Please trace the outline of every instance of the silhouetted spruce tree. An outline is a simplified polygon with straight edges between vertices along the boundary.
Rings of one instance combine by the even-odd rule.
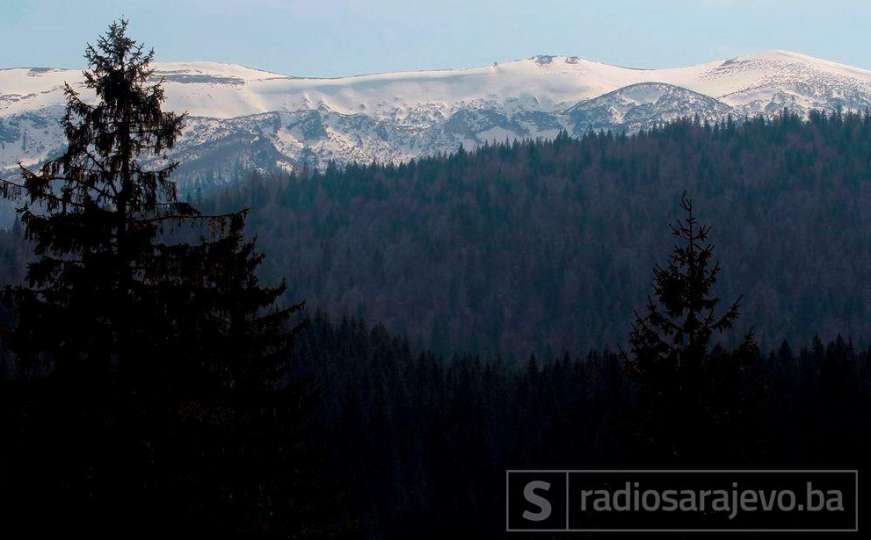
[[[654,268],[654,297],[649,297],[644,315],[636,313],[630,336],[631,354],[628,365],[640,384],[641,408],[645,417],[640,425],[644,435],[668,459],[684,460],[692,457],[699,442],[710,435],[708,431],[714,418],[709,393],[714,374],[709,363],[712,337],[732,328],[739,314],[740,299],[733,303],[721,314],[716,314],[720,301],[712,291],[720,270],[719,262],[713,258],[713,245],[709,242],[710,227],[699,223],[695,216],[692,201],[683,193],[680,205],[686,216],[671,226],[672,233],[680,242],[673,248],[668,266]],[[733,356],[745,358],[755,350],[752,334],[748,335]],[[721,358],[723,352],[718,349],[716,357]]]
[[[68,143],[65,153],[34,171],[21,166],[22,184],[3,181],[3,195],[25,202],[18,211],[27,238],[35,243],[36,260],[28,267],[25,285],[7,288],[5,298],[15,317],[3,338],[27,387],[28,412],[20,414],[20,485],[25,489],[17,504],[62,509],[72,520],[105,522],[148,513],[202,530],[217,527],[225,530],[300,531],[299,500],[293,497],[296,448],[301,396],[287,382],[287,356],[295,330],[288,321],[302,306],[275,307],[285,287],[262,287],[254,274],[262,259],[242,234],[245,212],[206,217],[178,198],[170,176],[179,164],[166,156],[180,134],[185,116],[163,111],[164,93],[150,66],[154,55],[127,36],[127,20],[120,20],[86,52],[85,86],[97,95],[94,103],[66,85],[67,108],[63,121]]]

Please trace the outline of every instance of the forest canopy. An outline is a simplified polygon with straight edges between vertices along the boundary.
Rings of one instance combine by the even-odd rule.
[[[715,291],[723,298],[745,297],[737,336],[753,327],[763,349],[777,347],[782,340],[808,345],[816,333],[827,341],[841,334],[863,344],[871,337],[870,244],[866,233],[871,223],[871,117],[851,114],[812,114],[807,121],[785,112],[781,117],[711,125],[685,120],[631,136],[594,132],[578,140],[562,135],[552,141],[513,142],[394,166],[358,165],[299,175],[240,173],[239,180],[201,204],[211,210],[251,207],[249,227],[268,256],[264,266],[268,278],[287,277],[293,298],[310,298],[310,305],[336,315],[361,315],[438,353],[497,352],[522,358],[534,350],[542,353],[612,348],[625,344],[633,311],[645,305],[651,269],[671,247],[671,239],[661,231],[677,216],[679,195],[686,190],[708,222],[723,271]]]

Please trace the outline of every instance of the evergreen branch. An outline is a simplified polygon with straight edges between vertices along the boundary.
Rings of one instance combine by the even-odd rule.
[[[29,192],[27,186],[13,182],[12,180],[0,179],[0,193],[5,198],[12,200],[17,200],[24,196],[24,193]],[[59,204],[65,204],[80,208],[84,208],[84,204],[79,203],[59,197],[48,191],[40,193],[39,196],[53,201]],[[14,195],[10,196],[10,188],[18,193]]]
[[[78,185],[86,189],[92,190],[106,198],[112,200],[117,196],[115,195],[74,177],[64,176],[44,176],[39,173],[35,173],[26,168],[22,167],[26,174],[45,182],[55,182],[59,181],[64,182],[70,182]],[[111,181],[106,183],[111,185]],[[86,170],[84,171],[91,172]]]
[[[191,214],[179,213],[160,216],[144,219],[131,218],[132,221],[138,224],[145,224],[156,223],[169,220],[176,220],[180,221],[187,220],[222,220],[235,218],[247,212],[247,209],[239,212],[234,212],[222,214],[214,214],[210,215],[202,214]]]

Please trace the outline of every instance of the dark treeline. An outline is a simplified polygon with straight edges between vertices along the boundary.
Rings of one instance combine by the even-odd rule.
[[[456,356],[450,359],[412,352],[406,340],[390,335],[381,325],[370,327],[358,319],[335,321],[316,315],[298,343],[297,358],[313,375],[323,395],[315,416],[323,482],[337,498],[336,513],[347,529],[367,538],[445,538],[452,534],[470,538],[502,538],[504,472],[506,468],[659,467],[676,464],[665,438],[649,439],[645,424],[650,418],[640,404],[640,381],[626,372],[620,354],[594,352],[579,356],[531,357],[516,369],[496,357]],[[732,369],[723,350],[713,352],[704,382],[705,397],[693,405],[703,411],[699,417],[690,409],[675,411],[669,420],[675,429],[694,439],[693,450],[680,458],[678,466],[765,468],[865,467],[871,454],[871,428],[864,414],[871,409],[871,350],[859,350],[841,338],[825,344],[815,339],[810,346],[795,350],[785,343],[771,353],[753,355],[744,369]]]
[[[675,202],[686,189],[713,228],[725,272],[718,286],[724,298],[746,295],[741,328],[755,327],[762,346],[775,347],[784,339],[806,345],[816,332],[829,341],[840,333],[866,345],[871,335],[870,245],[867,235],[871,221],[871,116],[814,113],[807,122],[788,114],[778,119],[705,126],[688,120],[636,135],[591,134],[578,141],[562,136],[551,142],[520,142],[395,166],[353,166],[305,176],[246,176],[218,197],[205,197],[207,209],[252,207],[249,227],[269,256],[264,266],[267,277],[287,277],[293,294],[332,314],[360,314],[439,353],[491,351],[523,358],[533,350],[543,353],[623,345],[633,309],[644,302],[650,267],[671,244],[661,230],[676,214]]]
[[[860,351],[839,337],[825,347],[819,339],[795,353],[785,341],[774,353],[762,354],[750,333],[733,350],[716,343],[733,328],[740,313],[740,300],[724,306],[712,292],[720,271],[707,226],[697,219],[692,202],[684,197],[680,204],[686,215],[672,226],[676,244],[668,261],[655,267],[651,298],[632,324],[629,353],[591,352],[584,356],[531,357],[523,365],[511,366],[497,356],[464,355],[443,360],[428,353],[414,353],[406,340],[392,337],[381,325],[371,329],[355,318],[332,325],[325,316],[316,316],[295,353],[298,365],[323,391],[313,435],[326,465],[321,477],[344,498],[345,524],[364,537],[441,538],[460,533],[476,538],[501,537],[502,497],[495,494],[507,468],[781,467],[859,467],[867,464],[871,443],[871,427],[857,413],[871,408],[871,350]]]

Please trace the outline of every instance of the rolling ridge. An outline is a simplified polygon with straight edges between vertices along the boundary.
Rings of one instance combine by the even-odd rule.
[[[191,115],[182,137],[170,156],[183,162],[180,177],[183,183],[218,178],[228,171],[246,168],[297,170],[303,167],[323,168],[329,162],[397,163],[419,157],[515,139],[551,138],[563,130],[576,137],[590,130],[636,131],[681,117],[696,116],[705,121],[761,115],[771,117],[786,108],[805,116],[810,110],[865,110],[871,107],[871,71],[785,51],[768,52],[692,66],[666,69],[635,69],[613,66],[573,57],[543,56],[477,68],[377,74],[327,79],[295,77],[233,65],[204,62],[155,64],[155,80],[164,80],[168,109]],[[80,71],[49,68],[13,68],[0,70],[0,170],[10,170],[18,161],[31,166],[62,150],[63,134],[57,122],[63,111],[63,90],[65,82],[88,98]]]

